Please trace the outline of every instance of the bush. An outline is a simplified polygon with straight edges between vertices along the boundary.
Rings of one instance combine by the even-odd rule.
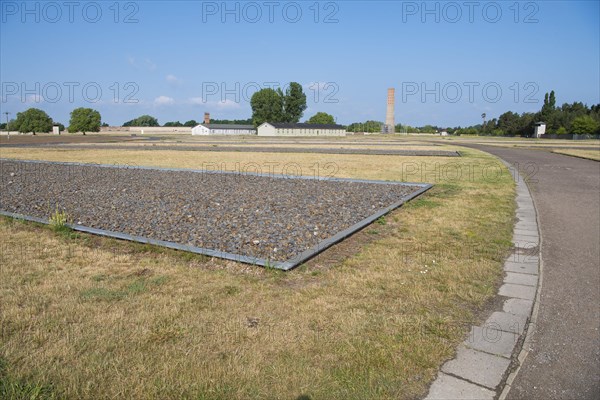
[[[574,119],[572,123],[571,129],[571,133],[580,135],[589,134],[596,134],[600,129],[600,124],[595,119],[588,115],[583,115],[585,116],[580,116]]]
[[[566,134],[568,133],[565,127],[562,126],[555,132],[560,135]]]

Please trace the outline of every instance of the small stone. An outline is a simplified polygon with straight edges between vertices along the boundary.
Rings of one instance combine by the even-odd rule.
[[[257,245],[261,242],[259,240],[255,240],[254,239],[253,244]]]

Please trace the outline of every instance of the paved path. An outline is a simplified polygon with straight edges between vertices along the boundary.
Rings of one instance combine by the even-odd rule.
[[[600,399],[600,180],[600,162],[592,161],[541,151],[474,145],[467,145],[498,156],[519,168],[522,174],[533,175],[529,185],[538,212],[542,238],[543,278],[537,323],[534,327],[530,351],[508,392],[507,399]]]

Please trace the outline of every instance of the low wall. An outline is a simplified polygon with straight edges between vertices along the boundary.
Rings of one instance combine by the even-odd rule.
[[[146,134],[190,134],[191,136],[192,131],[192,127],[102,127],[101,132],[109,131],[112,132],[118,131],[121,132],[129,132],[139,134],[143,133]]]
[[[545,134],[540,136],[541,139],[554,139],[575,140],[580,140],[599,139],[600,135],[588,135],[566,134]]]

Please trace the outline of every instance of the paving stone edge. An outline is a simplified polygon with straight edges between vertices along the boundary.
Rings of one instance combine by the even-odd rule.
[[[510,171],[516,184],[516,215],[519,220],[513,228],[513,242],[515,250],[504,263],[505,279],[497,294],[503,301],[503,312],[494,311],[482,326],[473,326],[468,339],[458,347],[456,356],[442,365],[436,378],[431,385],[426,399],[470,398],[481,399],[504,400],[507,396],[511,386],[529,352],[536,325],[542,281],[543,264],[541,256],[541,248],[542,240],[539,228],[539,217],[527,183],[517,169],[503,160],[499,159]],[[506,280],[509,271],[513,276],[525,273],[514,271],[514,264],[521,264],[530,268],[533,263],[537,268],[537,284],[533,286],[520,285]],[[533,247],[522,247],[521,225],[535,227],[531,240],[526,243]],[[524,327],[517,326],[524,318],[526,322]],[[511,330],[511,319],[517,328]],[[485,338],[477,340],[476,332]],[[529,269],[525,274],[531,277]],[[500,340],[504,333],[504,341]],[[519,309],[524,312],[519,314]]]

